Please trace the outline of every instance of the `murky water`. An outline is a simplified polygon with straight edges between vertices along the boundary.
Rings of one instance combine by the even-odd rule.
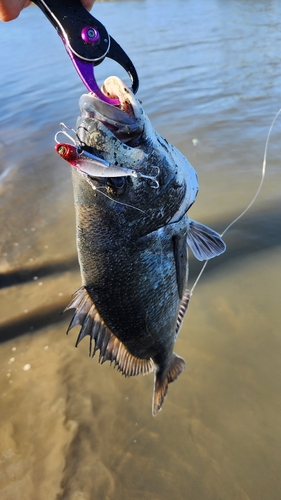
[[[61,120],[74,127],[78,110],[78,97],[85,91],[74,70],[57,35],[36,7],[25,10],[18,20],[0,27],[1,61],[0,92],[0,139],[6,144],[0,148],[0,299],[1,303],[0,454],[0,495],[3,500],[122,500],[126,499],[147,500],[193,499],[200,500],[280,500],[281,434],[281,376],[280,278],[281,210],[280,118],[273,131],[269,147],[268,168],[263,189],[254,207],[225,237],[228,249],[225,255],[209,264],[196,289],[175,350],[186,359],[186,370],[170,389],[162,411],[155,419],[151,415],[152,376],[126,379],[111,368],[87,357],[87,341],[74,348],[75,332],[65,337],[69,317],[59,315],[80,283],[75,246],[74,213],[69,169],[53,150],[53,138]],[[269,126],[281,103],[281,6],[279,1],[161,0],[98,2],[92,10],[130,55],[138,70],[141,84],[138,95],[157,130],[182,150],[198,171],[201,189],[190,216],[222,231],[249,203],[259,183],[265,142]],[[100,82],[111,74],[125,76],[117,64],[107,61],[95,70]],[[200,266],[191,258],[190,283],[194,281]]]

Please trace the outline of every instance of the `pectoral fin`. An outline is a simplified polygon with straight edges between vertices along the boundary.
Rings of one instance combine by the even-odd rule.
[[[206,226],[190,219],[189,230],[187,234],[187,243],[190,247],[194,255],[199,261],[208,260],[221,254],[226,250],[226,246],[220,235],[217,232]]]

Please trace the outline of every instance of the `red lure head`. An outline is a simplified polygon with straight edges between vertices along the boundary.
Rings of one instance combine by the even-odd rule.
[[[71,164],[76,164],[78,155],[76,146],[70,144],[64,143],[59,143],[55,145],[55,148],[57,152],[60,156]]]

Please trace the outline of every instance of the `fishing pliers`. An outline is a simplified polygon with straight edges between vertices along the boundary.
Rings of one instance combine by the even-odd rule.
[[[89,91],[94,93],[98,98],[110,104],[115,105],[119,105],[119,100],[110,98],[104,95],[96,82],[94,74],[94,67],[98,65],[107,57],[111,58],[121,65],[127,72],[131,79],[133,93],[137,92],[139,84],[138,76],[135,67],[130,59],[121,47],[108,33],[103,24],[90,14],[83,6],[79,0],[66,0],[62,1],[54,0],[32,0],[43,12],[51,23],[56,29],[64,44],[67,52],[71,59],[74,66],[83,82]]]

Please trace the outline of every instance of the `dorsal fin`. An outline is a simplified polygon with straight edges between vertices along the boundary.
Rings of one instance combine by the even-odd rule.
[[[114,366],[117,366],[119,371],[126,376],[134,376],[147,374],[154,371],[154,363],[152,359],[141,359],[137,358],[131,354],[123,343],[109,330],[100,316],[86,288],[81,286],[75,293],[69,305],[65,308],[64,312],[70,309],[76,309],[68,329],[67,333],[75,326],[80,325],[81,327],[76,343],[76,347],[84,337],[90,335],[90,342],[89,355],[93,357],[98,349],[100,350],[99,361],[101,364],[107,361],[114,362]],[[93,348],[92,345],[92,340],[96,341]]]

